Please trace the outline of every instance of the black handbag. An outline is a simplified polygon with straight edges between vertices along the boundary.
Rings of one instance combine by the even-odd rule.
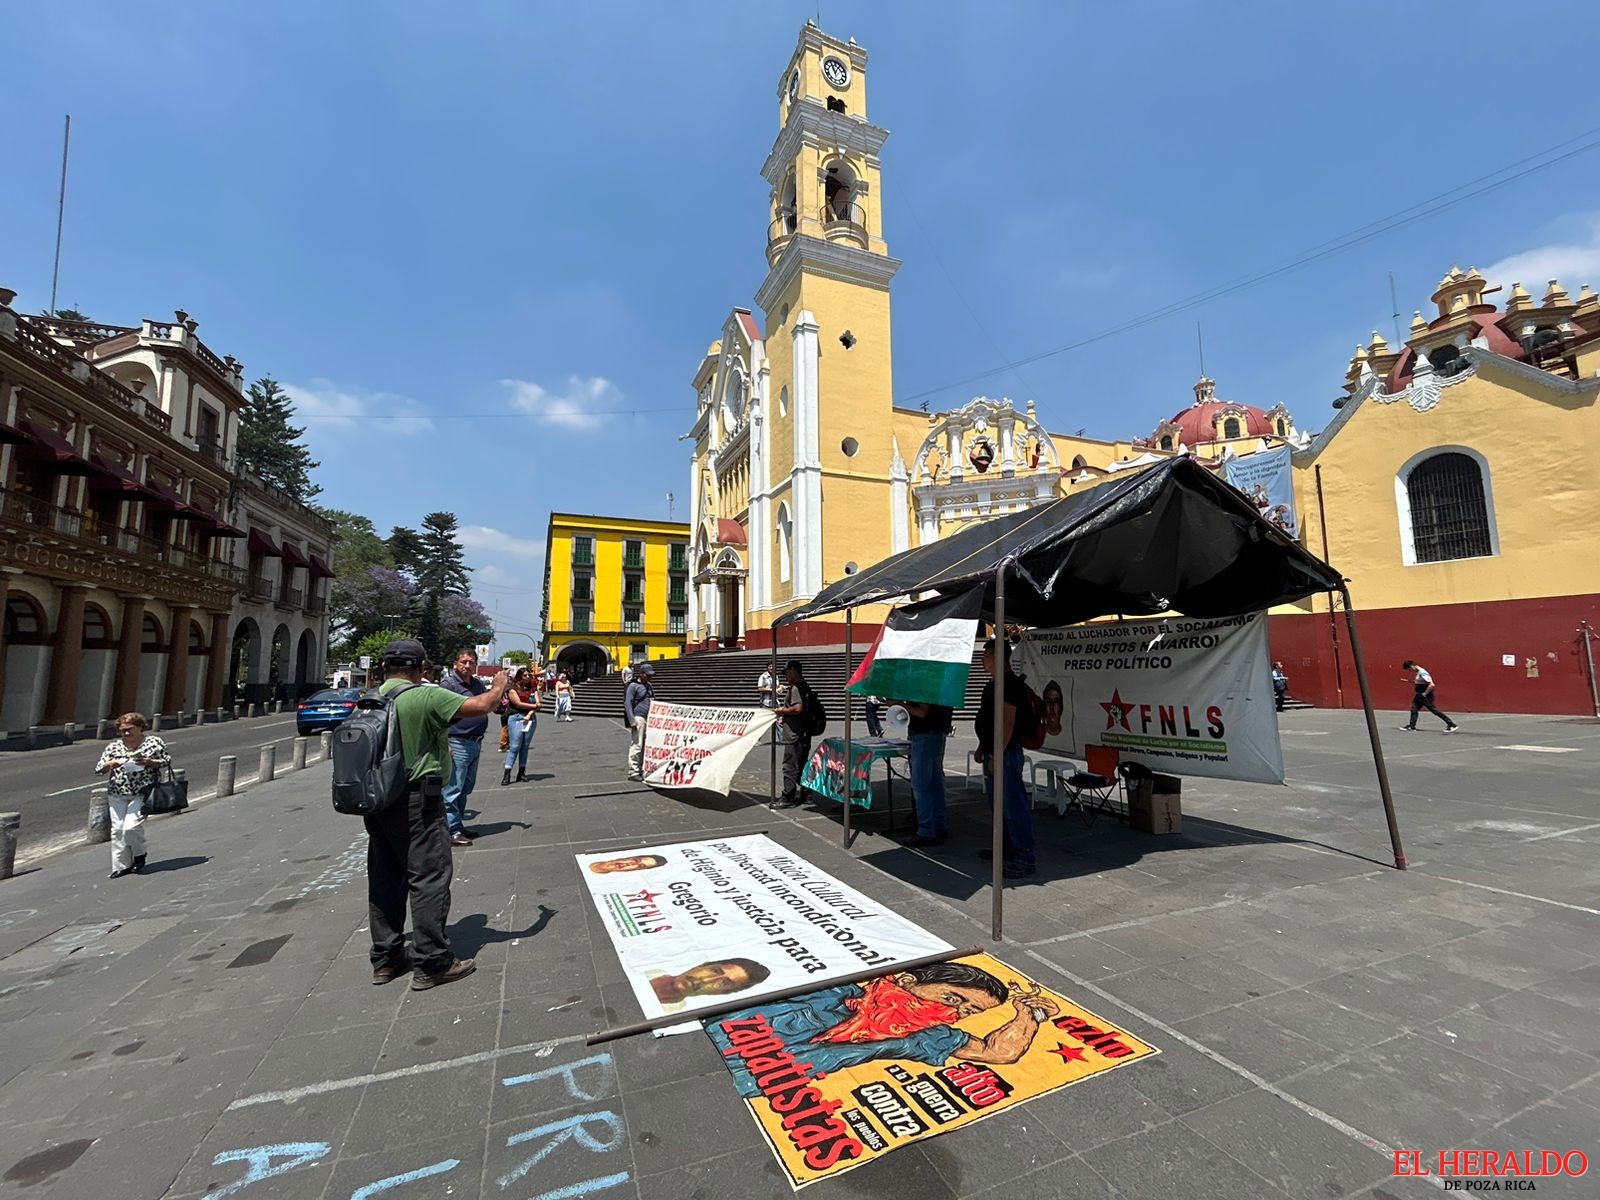
[[[144,808],[146,815],[151,815],[184,810],[188,805],[188,781],[177,779],[170,763],[163,768],[158,768],[155,774],[155,781],[144,793]]]

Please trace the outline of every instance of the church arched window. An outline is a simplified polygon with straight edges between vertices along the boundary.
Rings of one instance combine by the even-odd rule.
[[[1242,436],[1241,423],[1237,417],[1229,417],[1224,420],[1222,428],[1222,435],[1224,439],[1235,439]]]
[[[1162,450],[1170,451],[1174,448],[1172,435],[1168,434],[1161,437],[1159,444]]]
[[[788,504],[784,502],[779,505],[777,516],[777,542],[778,576],[779,582],[788,582],[791,578],[793,525]]]
[[[824,187],[825,202],[823,216],[824,225],[843,222],[865,227],[864,207],[860,204],[859,189],[855,173],[847,161],[841,159],[827,166]]]
[[[1400,506],[1403,559],[1409,566],[1498,554],[1487,462],[1478,453],[1460,447],[1427,452],[1401,471],[1397,496]]]

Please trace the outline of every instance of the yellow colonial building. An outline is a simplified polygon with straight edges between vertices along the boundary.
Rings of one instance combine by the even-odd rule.
[[[761,169],[770,189],[764,279],[755,296],[762,320],[750,308],[734,307],[695,371],[696,417],[692,427],[690,649],[770,645],[770,622],[844,575],[971,521],[1054,499],[1075,479],[1089,481],[1146,456],[1142,446],[1048,433],[1031,402],[1020,411],[1009,400],[980,397],[958,410],[934,414],[893,404],[890,285],[900,265],[887,243],[881,152],[889,134],[868,119],[867,53],[859,44],[831,37],[808,21],[776,82],[778,134]],[[838,641],[838,623],[813,622],[789,635],[803,642]],[[870,636],[874,613],[862,610],[863,636]]]
[[[548,525],[544,590],[542,660],[555,663],[576,681],[618,670],[630,663],[679,656],[688,631],[689,527],[686,523],[552,512]]]

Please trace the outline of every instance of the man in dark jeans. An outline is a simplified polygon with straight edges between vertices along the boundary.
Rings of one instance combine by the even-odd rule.
[[[781,808],[797,807],[803,803],[799,790],[800,779],[811,752],[811,736],[805,726],[805,699],[808,688],[803,679],[803,665],[798,659],[792,659],[785,666],[784,685],[779,691],[775,712],[785,726],[783,790],[775,806]]]
[[[386,984],[408,969],[404,937],[408,899],[412,924],[411,960],[412,990],[423,990],[468,976],[476,969],[473,960],[456,958],[445,934],[453,869],[442,787],[451,759],[447,735],[452,720],[486,716],[498,703],[510,680],[503,670],[485,692],[467,699],[443,687],[420,687],[424,649],[413,639],[398,639],[389,643],[382,655],[386,678],[379,690],[385,695],[400,691],[394,704],[408,780],[406,793],[381,812],[363,819],[369,835],[368,864],[369,917],[374,984]]]
[[[983,764],[986,798],[992,807],[998,789],[1003,806],[1004,878],[1022,879],[1036,874],[1035,841],[1031,804],[1024,786],[1022,772],[1024,755],[1019,715],[1028,702],[1024,682],[1013,671],[1009,645],[1005,649],[1004,681],[998,692],[1003,724],[1003,749],[997,754],[994,749],[994,717],[997,691],[995,638],[986,641],[983,656],[983,668],[991,676],[983,691],[975,724],[978,746],[975,758]],[[990,850],[980,850],[980,857],[990,857]]]
[[[452,770],[443,790],[447,821],[453,846],[461,847],[470,846],[474,835],[465,828],[464,821],[467,799],[475,788],[483,738],[487,728],[488,716],[458,718],[449,728],[449,742]],[[441,686],[467,699],[484,693],[488,687],[478,675],[478,658],[473,648],[462,648],[456,655],[453,669],[442,677]]]
[[[1403,663],[1403,669],[1414,672],[1411,681],[1415,687],[1407,725],[1400,727],[1406,731],[1415,731],[1417,718],[1423,707],[1445,722],[1445,733],[1454,733],[1461,727],[1436,706],[1435,685],[1430,672],[1414,661],[1408,660]]]
[[[925,847],[942,845],[947,837],[944,757],[948,734],[952,733],[953,709],[944,705],[903,702],[909,716],[909,758],[914,802],[917,815],[917,835],[907,843],[912,846]]]

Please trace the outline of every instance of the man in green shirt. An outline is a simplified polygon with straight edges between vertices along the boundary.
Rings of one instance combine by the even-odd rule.
[[[395,700],[396,719],[409,780],[406,795],[381,812],[364,818],[368,834],[369,913],[372,942],[373,983],[388,983],[407,970],[404,935],[408,898],[413,929],[411,953],[412,989],[422,990],[463,978],[476,970],[474,960],[456,958],[445,935],[453,870],[451,843],[443,801],[443,784],[452,760],[448,744],[448,726],[457,719],[486,715],[496,707],[510,680],[502,670],[486,692],[469,698],[443,688],[420,686],[425,653],[419,641],[399,638],[389,643],[382,656],[386,679],[379,689],[381,694],[401,693]]]

